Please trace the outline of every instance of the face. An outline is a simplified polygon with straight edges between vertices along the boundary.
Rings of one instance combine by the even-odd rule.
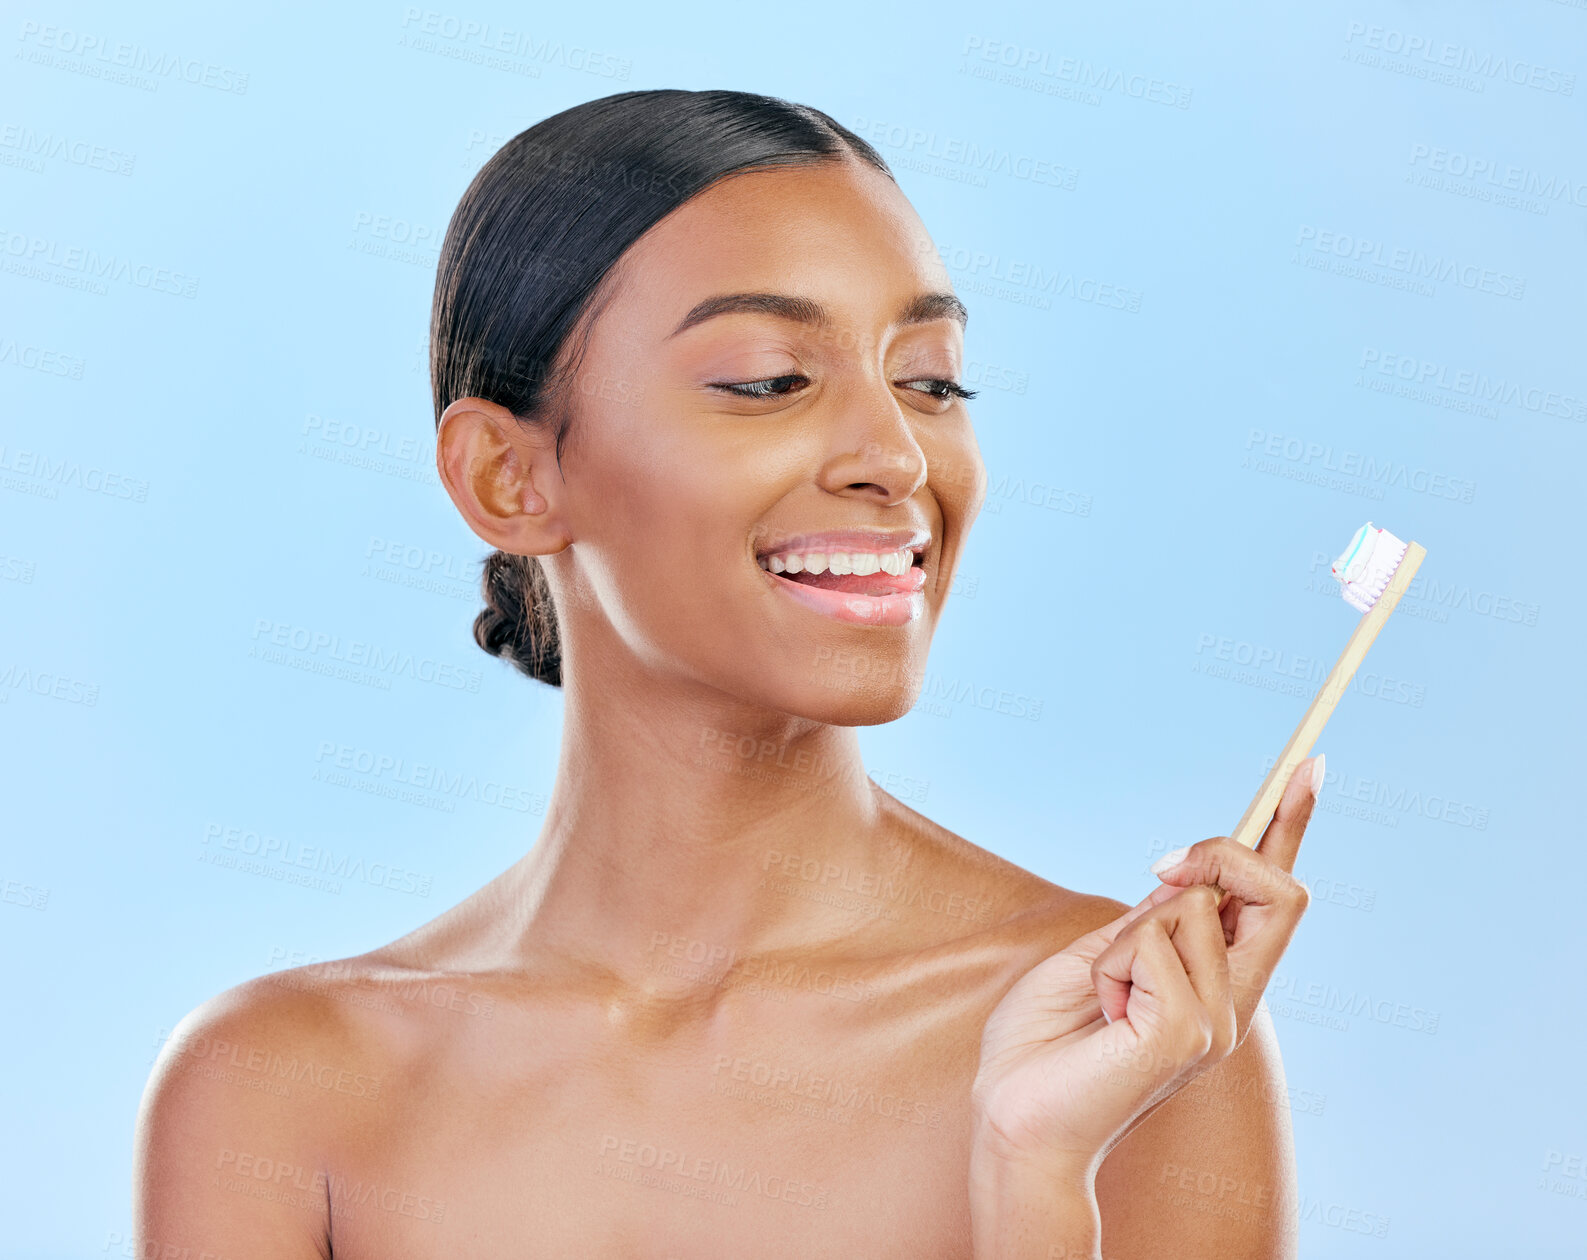
[[[558,506],[573,545],[547,560],[575,670],[603,668],[580,653],[581,644],[620,644],[648,667],[678,673],[750,703],[845,726],[890,721],[911,709],[921,688],[929,647],[971,523],[984,501],[986,477],[964,400],[955,393],[964,365],[961,309],[924,226],[893,181],[864,163],[844,160],[729,177],[686,203],[637,241],[620,262],[611,299],[596,317],[576,376]],[[594,615],[611,624],[612,634],[582,635],[576,621]]]

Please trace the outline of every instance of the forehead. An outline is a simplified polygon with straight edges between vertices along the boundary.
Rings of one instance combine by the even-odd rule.
[[[923,292],[951,291],[952,284],[926,229],[905,196],[887,175],[858,160],[848,159],[731,175],[700,193],[659,222],[626,252],[621,263],[622,283],[607,314],[637,334],[642,329],[665,336],[700,298],[722,293],[773,292],[812,298],[829,308],[836,319],[864,325],[888,323],[908,300]]]

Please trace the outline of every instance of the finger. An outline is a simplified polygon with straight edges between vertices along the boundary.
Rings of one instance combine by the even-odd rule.
[[[1172,918],[1174,925],[1170,932],[1170,938],[1184,965],[1186,974],[1202,1003],[1212,1011],[1220,1011],[1230,1005],[1230,980],[1226,942],[1216,907],[1217,899],[1212,890],[1197,888],[1181,889],[1173,901],[1163,904],[1160,911],[1165,920]]]
[[[1137,984],[1130,966],[1142,959],[1140,941],[1164,937],[1179,960],[1165,972],[1170,990],[1177,990],[1177,977],[1181,974],[1214,1025],[1212,1030],[1217,1041],[1227,1012],[1232,1037],[1232,1004],[1227,953],[1222,927],[1215,909],[1215,897],[1210,888],[1201,887],[1177,891],[1173,899],[1145,913],[1093,966],[1093,977],[1106,1014],[1112,1019],[1126,1012],[1130,985]],[[1150,983],[1144,992],[1155,993]],[[1151,962],[1150,950],[1144,957]]]
[[[1105,1017],[1110,1023],[1127,1017],[1133,994],[1138,1018],[1143,1024],[1154,1014],[1165,1019],[1170,1011],[1190,1009],[1199,1000],[1163,922],[1153,918],[1124,935],[1100,955],[1092,965],[1093,982]]]
[[[1293,871],[1297,854],[1317,799],[1314,783],[1319,787],[1325,771],[1325,761],[1322,754],[1301,761],[1292,773],[1276,810],[1255,849],[1288,873]]]
[[[1217,884],[1246,906],[1283,913],[1298,920],[1309,900],[1305,886],[1264,854],[1252,851],[1226,837],[1215,837],[1189,847],[1180,862],[1157,873],[1163,883],[1183,888],[1203,884]]]
[[[1225,941],[1227,945],[1232,945],[1236,938],[1238,925],[1241,911],[1245,904],[1239,897],[1230,896],[1225,899],[1219,911],[1220,922],[1224,932]]]
[[[1166,888],[1161,884],[1138,903],[1111,921],[1072,942],[1065,952],[1093,956],[1114,942],[1122,931],[1152,909],[1177,893],[1177,888]]]
[[[1189,886],[1216,882],[1231,890],[1241,902],[1227,947],[1234,1004],[1242,1032],[1308,906],[1311,897],[1306,886],[1266,858],[1223,836],[1190,847],[1185,861],[1159,875],[1164,881]],[[1220,917],[1224,929],[1230,930],[1228,906],[1223,907]]]

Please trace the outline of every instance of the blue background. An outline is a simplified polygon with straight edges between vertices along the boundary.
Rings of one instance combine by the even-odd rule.
[[[1163,3],[922,5],[885,18],[856,5],[617,7],[577,16],[470,0],[459,8],[281,5],[220,14],[210,5],[6,5],[0,89],[0,672],[6,782],[0,944],[11,971],[4,1071],[4,1252],[21,1256],[121,1254],[135,1107],[160,1040],[186,1011],[223,988],[276,967],[364,952],[431,918],[506,867],[534,840],[555,764],[561,699],[473,647],[478,542],[435,481],[424,346],[437,244],[467,179],[505,138],[574,102],[641,87],[739,87],[815,104],[876,143],[947,255],[970,319],[972,413],[992,481],[914,713],[861,736],[872,775],[944,826],[1061,884],[1137,901],[1161,851],[1231,829],[1354,625],[1326,566],[1367,518],[1429,549],[1421,574],[1322,737],[1330,775],[1299,866],[1315,900],[1269,996],[1290,1076],[1306,1256],[1579,1257],[1587,1230],[1580,742],[1587,190],[1587,2],[1224,4],[1214,16]],[[292,884],[278,855],[250,868],[223,863],[271,842],[400,867],[404,877]],[[424,762],[509,787],[508,805],[434,793],[398,798],[378,757]],[[311,672],[357,640],[428,664],[371,683]],[[327,646],[259,654],[274,633]],[[1132,294],[1130,311],[1092,300],[1101,283]]]

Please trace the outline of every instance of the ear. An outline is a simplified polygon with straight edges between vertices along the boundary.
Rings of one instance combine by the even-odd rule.
[[[437,435],[436,460],[440,480],[473,532],[499,550],[518,555],[550,555],[562,550],[572,541],[565,524],[564,486],[556,458],[554,430],[550,422],[539,424],[522,422],[503,406],[474,396],[455,400],[442,415]]]

